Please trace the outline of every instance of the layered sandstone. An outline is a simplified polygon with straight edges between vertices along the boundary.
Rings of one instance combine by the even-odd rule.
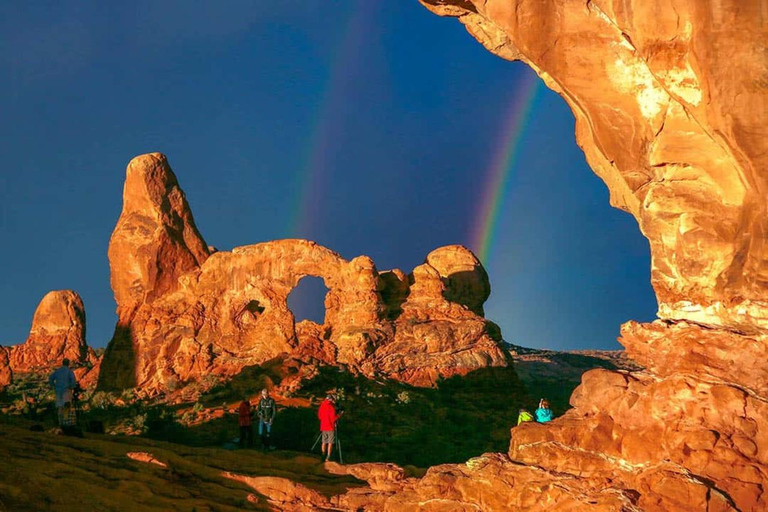
[[[506,366],[507,358],[482,316],[482,306],[490,291],[487,275],[476,257],[466,247],[450,246],[433,251],[410,277],[398,270],[379,273],[373,261],[364,255],[347,261],[338,254],[307,240],[281,240],[214,252],[210,251],[195,227],[193,215],[164,156],[155,154],[137,157],[128,165],[123,210],[110,242],[109,255],[119,319],[114,337],[106,350],[99,383],[104,390],[138,386],[151,393],[172,390],[210,375],[219,378],[235,375],[245,366],[256,365],[281,355],[341,366],[370,377],[381,376],[430,387],[439,379],[490,366]],[[289,294],[305,276],[321,277],[329,290],[325,299],[326,315],[322,325],[306,321],[297,324],[286,302]]]
[[[118,306],[118,314],[121,319],[128,318],[136,308],[174,290],[178,285],[178,277],[189,270],[197,268],[206,260],[211,251],[196,228],[188,203],[164,155],[157,153],[152,153],[133,159],[128,165],[123,193],[123,209],[111,238],[108,251],[111,273],[111,283]]]

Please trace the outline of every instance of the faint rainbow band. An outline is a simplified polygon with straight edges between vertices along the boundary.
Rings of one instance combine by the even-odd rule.
[[[341,110],[340,106],[346,99],[343,94],[343,82],[349,69],[355,65],[355,61],[358,56],[356,52],[365,42],[366,35],[372,24],[379,1],[359,2],[349,18],[331,64],[327,80],[320,97],[320,102],[311,125],[310,139],[303,169],[299,174],[295,204],[288,228],[289,237],[309,237],[323,196],[321,188],[327,180],[327,174],[325,158],[334,143],[333,136],[342,120],[335,114]]]

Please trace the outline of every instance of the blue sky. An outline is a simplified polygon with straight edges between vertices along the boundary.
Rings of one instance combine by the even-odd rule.
[[[48,290],[71,288],[81,294],[86,306],[89,344],[105,346],[116,322],[106,250],[120,210],[125,166],[132,156],[156,150],[167,154],[192,207],[197,224],[208,243],[222,249],[286,237],[310,238],[351,258],[365,253],[382,269],[398,267],[408,272],[439,245],[469,244],[491,161],[516,84],[530,70],[520,63],[510,63],[488,53],[454,20],[433,16],[415,0],[322,2],[313,0],[198,2],[180,0],[161,2],[46,2],[3,6],[0,92],[2,172],[0,176],[0,232],[5,243],[0,259],[6,277],[0,282],[0,344],[11,345],[25,340],[36,304]],[[606,186],[591,172],[574,140],[572,115],[562,99],[547,89],[540,97],[524,137],[499,220],[496,241],[487,263],[493,291],[486,307],[487,317],[501,325],[505,339],[520,345],[561,349],[617,348],[618,325],[628,319],[652,320],[657,306],[649,283],[649,249],[631,216],[609,207]],[[301,284],[290,301],[300,317],[321,317],[322,287]]]

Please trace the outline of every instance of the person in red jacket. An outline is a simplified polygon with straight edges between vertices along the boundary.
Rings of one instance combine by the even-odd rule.
[[[240,429],[240,446],[243,447],[247,446],[252,448],[253,444],[253,438],[252,413],[250,401],[246,398],[239,404],[238,413],[238,421]]]
[[[325,461],[329,461],[331,456],[332,450],[335,440],[336,428],[336,424],[341,415],[337,413],[335,405],[335,395],[329,394],[321,404],[318,411],[318,417],[320,421],[320,428],[322,440],[322,444],[321,448],[322,454],[326,456]]]

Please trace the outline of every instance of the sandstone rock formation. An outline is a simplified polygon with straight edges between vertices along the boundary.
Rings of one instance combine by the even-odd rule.
[[[420,0],[427,8],[440,15],[456,17],[487,49],[508,60],[521,60],[532,67],[550,88],[562,95],[576,117],[576,138],[593,170],[608,184],[612,204],[633,214],[652,247],[652,282],[658,298],[660,317],[745,329],[767,326],[766,277],[768,266],[763,242],[768,222],[766,194],[768,158],[768,97],[766,93],[768,21],[765,2],[677,0],[620,1],[616,0],[545,0],[534,2],[515,0]]]
[[[88,357],[88,349],[85,339],[86,332],[85,319],[85,312],[82,300],[76,292],[68,290],[50,292],[43,297],[34,314],[29,335],[24,343],[10,348],[10,363],[15,372],[32,371],[38,369],[47,369],[61,364],[62,358],[68,358],[73,363],[85,362]]]
[[[100,377],[101,389],[118,389],[139,386],[147,392],[171,391],[181,384],[201,380],[204,376],[227,377],[238,373],[245,366],[259,364],[280,355],[344,366],[366,375],[388,377],[423,386],[434,385],[438,379],[490,366],[506,366],[507,358],[482,317],[482,306],[490,291],[487,275],[475,256],[463,246],[451,246],[436,250],[409,276],[398,270],[379,273],[371,259],[362,255],[348,262],[335,252],[305,240],[279,240],[212,253],[196,229],[192,214],[164,155],[152,154],[135,158],[128,166],[123,210],[110,242],[109,255],[119,319],[115,334],[106,351]],[[305,276],[320,276],[329,290],[325,300],[326,313],[323,326],[305,320],[297,326],[286,302],[290,292]]]
[[[153,153],[132,160],[128,166],[123,194],[123,210],[111,238],[108,251],[111,271],[111,283],[118,306],[118,315],[121,319],[128,318],[137,307],[174,290],[178,285],[179,276],[189,270],[197,268],[209,257],[210,250],[195,226],[186,198],[169,166],[164,155]]]
[[[333,474],[350,475],[368,482],[368,487],[354,488],[345,493],[328,498],[286,478],[268,477],[250,477],[228,473],[223,476],[246,484],[265,497],[271,505],[280,510],[438,511],[549,511],[633,511],[638,509],[632,492],[610,488],[606,480],[599,481],[580,478],[564,473],[554,474],[536,467],[518,464],[501,454],[486,454],[461,464],[446,464],[430,468],[422,478],[407,478],[403,469],[391,464],[374,463],[341,465],[330,462],[325,464],[325,469]]]
[[[13,374],[40,373],[47,373],[53,368],[59,366],[64,358],[69,359],[77,377],[85,387],[95,383],[99,362],[92,349],[86,345],[86,335],[85,312],[82,299],[76,292],[68,290],[50,292],[43,297],[34,314],[29,335],[25,343],[5,348],[0,347],[0,387],[11,383]],[[6,364],[8,369],[2,370]]]
[[[0,392],[8,385],[12,382],[13,374],[10,365],[8,350],[4,347],[0,347]]]
[[[527,424],[513,429],[509,454],[483,457],[479,474],[460,466],[442,466],[388,496],[369,492],[370,509],[417,509],[420,503],[443,502],[447,508],[574,510],[591,505],[598,510],[764,510],[768,508],[768,441],[766,355],[768,328],[765,248],[768,151],[768,57],[768,8],[764,2],[622,1],[419,0],[439,15],[457,17],[484,46],[504,59],[524,61],[571,106],[576,118],[576,137],[591,167],[608,185],[613,205],[632,213],[651,245],[652,279],[662,320],[646,325],[630,322],[623,327],[621,340],[630,356],[646,368],[640,372],[596,370],[586,373],[571,399],[572,410],[549,425]]]

